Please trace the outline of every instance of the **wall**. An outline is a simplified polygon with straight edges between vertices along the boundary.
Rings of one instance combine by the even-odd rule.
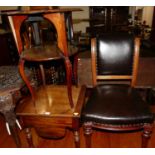
[[[143,8],[143,13],[142,20],[144,21],[145,20],[147,24],[151,27],[152,25],[153,16],[154,6],[148,6]]]
[[[17,9],[17,6],[0,6],[0,10],[12,10]],[[1,15],[0,18],[0,24],[2,22],[1,19]]]
[[[17,6],[0,6],[0,10],[12,10],[17,9]]]
[[[70,7],[67,6],[68,9],[69,7],[73,8],[79,8],[83,10],[83,11],[74,12],[72,13],[73,21],[73,25],[74,31],[80,31],[84,32],[86,31],[86,27],[89,26],[89,22],[87,21],[82,20],[84,19],[88,19],[89,17],[89,7],[87,6],[68,6]],[[67,7],[60,7],[62,8],[66,8]]]
[[[142,6],[136,6],[136,10],[141,9],[143,9],[142,18],[141,22],[146,21],[146,24],[150,26],[151,27],[152,26],[153,14],[154,6],[144,6],[146,7]]]

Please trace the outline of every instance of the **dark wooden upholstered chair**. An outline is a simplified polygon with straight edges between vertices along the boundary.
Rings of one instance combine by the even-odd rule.
[[[140,43],[139,38],[135,38],[129,35],[114,35],[105,35],[92,39],[91,42],[92,67],[93,83],[94,87],[91,94],[88,99],[82,113],[82,120],[84,129],[84,133],[86,138],[86,147],[91,147],[91,141],[92,129],[95,128],[107,130],[112,131],[126,131],[143,130],[142,139],[142,147],[147,147],[148,140],[151,136],[153,121],[153,115],[150,110],[149,106],[146,102],[142,100],[140,96],[134,87],[136,83],[137,69],[138,69],[139,49]],[[104,83],[96,84],[102,81],[103,79]],[[127,81],[131,82],[128,85]],[[123,83],[120,82],[123,81]]]

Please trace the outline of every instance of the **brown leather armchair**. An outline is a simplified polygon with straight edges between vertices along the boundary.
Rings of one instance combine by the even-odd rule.
[[[135,88],[138,65],[139,53],[139,47],[140,43],[139,39],[129,35],[116,35],[105,35],[92,39],[91,42],[92,67],[93,83],[94,87],[88,99],[86,104],[83,109],[82,116],[82,121],[84,129],[84,133],[86,138],[86,147],[91,147],[91,137],[93,129],[97,128],[112,131],[126,131],[143,130],[142,139],[142,147],[147,147],[147,142],[151,135],[153,122],[153,115],[150,110],[148,104],[144,101],[143,101]],[[104,82],[97,85],[97,82],[101,81],[102,79]]]

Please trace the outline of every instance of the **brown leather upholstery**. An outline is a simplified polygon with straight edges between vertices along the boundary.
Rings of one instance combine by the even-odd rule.
[[[151,123],[153,120],[153,114],[151,113],[149,108],[147,104],[142,100],[140,95],[138,94],[136,90],[132,88],[127,85],[99,85],[93,89],[92,95],[90,97],[83,112],[83,121],[90,121],[98,123],[109,124],[119,125],[126,124],[148,123]]]
[[[130,75],[132,71],[132,66],[133,58],[134,46],[134,41],[133,37],[128,35],[124,35],[121,37],[117,35],[104,35],[104,37],[98,37],[97,40],[97,52],[98,50],[97,57],[97,70],[99,75],[110,75],[108,74],[115,75]]]

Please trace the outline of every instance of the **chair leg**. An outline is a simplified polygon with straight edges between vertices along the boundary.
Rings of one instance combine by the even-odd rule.
[[[92,123],[84,123],[84,127],[83,130],[84,128],[84,133],[86,142],[86,146],[87,148],[91,148],[91,143],[92,129]]]
[[[25,129],[26,137],[27,141],[30,148],[34,148],[32,137],[32,135],[30,129],[31,128],[27,128]]]
[[[146,126],[145,124],[143,128],[142,141],[142,148],[146,148],[148,145],[149,140],[151,136],[153,125],[151,124],[146,124]]]
[[[76,148],[80,148],[80,140],[79,131],[73,131],[74,137],[75,146]]]

